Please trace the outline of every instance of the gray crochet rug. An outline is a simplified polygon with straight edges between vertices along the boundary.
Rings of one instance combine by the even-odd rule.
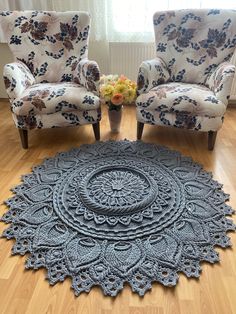
[[[31,173],[22,177],[23,183],[12,190],[17,194],[5,202],[10,208],[1,220],[11,224],[2,235],[8,239],[16,239],[12,252],[23,255],[29,253],[26,263],[26,269],[37,269],[45,266],[50,284],[54,284],[68,277],[72,278],[72,287],[77,295],[84,291],[88,293],[94,285],[100,286],[105,294],[115,296],[127,282],[135,293],[142,295],[151,288],[153,282],[158,282],[166,286],[176,286],[179,271],[190,277],[199,277],[201,260],[213,263],[219,261],[218,254],[214,249],[215,245],[226,247],[231,243],[225,231],[236,229],[234,223],[224,216],[233,214],[233,210],[225,202],[229,198],[221,189],[222,185],[212,179],[212,175],[203,170],[201,166],[178,152],[160,146],[138,142],[122,141],[118,142],[108,141],[89,145],[85,145],[67,152],[60,153],[53,158],[46,159],[42,164],[34,168]]]

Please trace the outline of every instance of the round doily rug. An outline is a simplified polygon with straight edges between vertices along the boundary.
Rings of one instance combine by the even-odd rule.
[[[16,242],[13,248],[13,254],[21,254],[30,253],[26,263],[26,268],[37,269],[44,266],[48,272],[47,277],[51,285],[68,277],[72,278],[72,286],[77,296],[83,291],[88,292],[95,285],[100,286],[105,294],[115,296],[123,287],[124,283],[129,283],[133,291],[142,295],[151,288],[152,282],[159,282],[166,286],[175,286],[178,279],[178,272],[183,272],[189,277],[199,277],[201,260],[213,263],[219,260],[218,254],[214,249],[215,244],[225,248],[231,244],[225,231],[236,229],[234,223],[224,216],[233,214],[233,209],[224,202],[229,198],[222,190],[220,184],[212,179],[212,175],[203,170],[201,166],[178,152],[157,145],[138,142],[121,141],[117,142],[109,141],[86,145],[61,153],[52,158],[47,159],[29,174],[22,177],[23,183],[13,189],[16,195],[5,202],[10,208],[1,220],[12,224],[2,234],[8,239],[15,238]]]

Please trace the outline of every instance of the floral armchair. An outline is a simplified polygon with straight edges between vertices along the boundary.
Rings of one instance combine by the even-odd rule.
[[[99,122],[101,118],[100,102],[98,92],[100,73],[97,62],[87,60],[90,17],[86,12],[15,11],[11,12],[0,12],[0,27],[7,36],[9,46],[15,58],[15,62],[5,65],[4,70],[4,81],[9,98],[14,122],[19,129],[23,147],[28,148],[27,130],[38,128],[46,128],[65,127],[88,124],[92,123],[96,140],[100,139]]]
[[[153,18],[156,44],[156,58],[142,63],[139,69],[138,80],[138,96],[136,101],[137,125],[137,138],[141,140],[144,124],[161,125],[208,132],[208,147],[211,151],[214,147],[217,131],[221,128],[227,106],[236,67],[229,62],[236,48],[236,10],[214,10],[200,9],[198,10],[184,10],[160,12],[155,13]]]

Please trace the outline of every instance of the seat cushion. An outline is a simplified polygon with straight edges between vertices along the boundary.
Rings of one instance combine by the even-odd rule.
[[[153,88],[146,94],[142,94],[137,98],[136,103],[137,107],[141,107],[147,111],[153,111],[169,113],[176,113],[183,112],[188,113],[195,116],[218,117],[222,117],[226,111],[226,107],[224,103],[217,99],[212,91],[208,88],[202,85],[197,84],[179,83],[171,83],[159,85]]]
[[[42,83],[36,84],[28,88],[23,92],[19,98],[14,99],[11,103],[12,112],[17,115],[26,116],[29,112],[33,112],[37,114],[49,114],[57,112],[64,112],[91,110],[96,109],[100,107],[100,98],[91,92],[90,92],[85,88],[75,83],[67,82],[63,82],[61,83]]]

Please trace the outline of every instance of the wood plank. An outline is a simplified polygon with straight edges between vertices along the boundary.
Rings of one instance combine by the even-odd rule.
[[[199,280],[193,279],[187,279],[184,275],[180,275],[179,284],[174,288],[166,288],[158,284],[153,284],[153,289],[142,298],[134,294],[128,286],[114,299],[103,296],[99,288],[94,288],[88,295],[84,294],[77,299],[70,288],[71,283],[68,278],[64,283],[51,287],[45,279],[45,270],[33,271],[24,271],[24,265],[25,257],[11,256],[11,249],[13,242],[0,239],[0,313],[9,314],[14,313],[25,314],[50,313],[63,314],[67,313],[116,314],[136,313],[147,314],[199,314],[236,314],[236,233],[230,233],[234,249],[217,249],[220,253],[221,262],[212,266],[205,263],[202,266],[202,274]],[[0,203],[11,196],[10,188],[20,182],[20,176],[31,171],[32,166],[40,164],[44,158],[53,156],[58,152],[68,150],[73,147],[78,147],[82,144],[94,142],[93,130],[91,125],[73,128],[42,130],[29,131],[29,149],[25,150],[21,148],[19,135],[13,124],[8,102],[0,102],[0,180],[1,184],[0,195]],[[230,205],[236,209],[236,107],[230,106],[227,111],[223,127],[218,133],[214,150],[210,152],[207,148],[207,134],[183,130],[145,125],[143,134],[142,141],[165,145],[186,155],[190,156],[196,161],[201,163],[205,169],[212,172],[215,179],[223,183],[225,192],[231,194]],[[122,120],[121,130],[120,134],[110,134],[106,108],[103,108],[103,118],[101,124],[101,140],[136,139],[136,129],[135,108],[131,106],[124,109]],[[6,211],[6,206],[1,204],[0,216]],[[0,223],[0,232],[5,229],[7,225]]]

